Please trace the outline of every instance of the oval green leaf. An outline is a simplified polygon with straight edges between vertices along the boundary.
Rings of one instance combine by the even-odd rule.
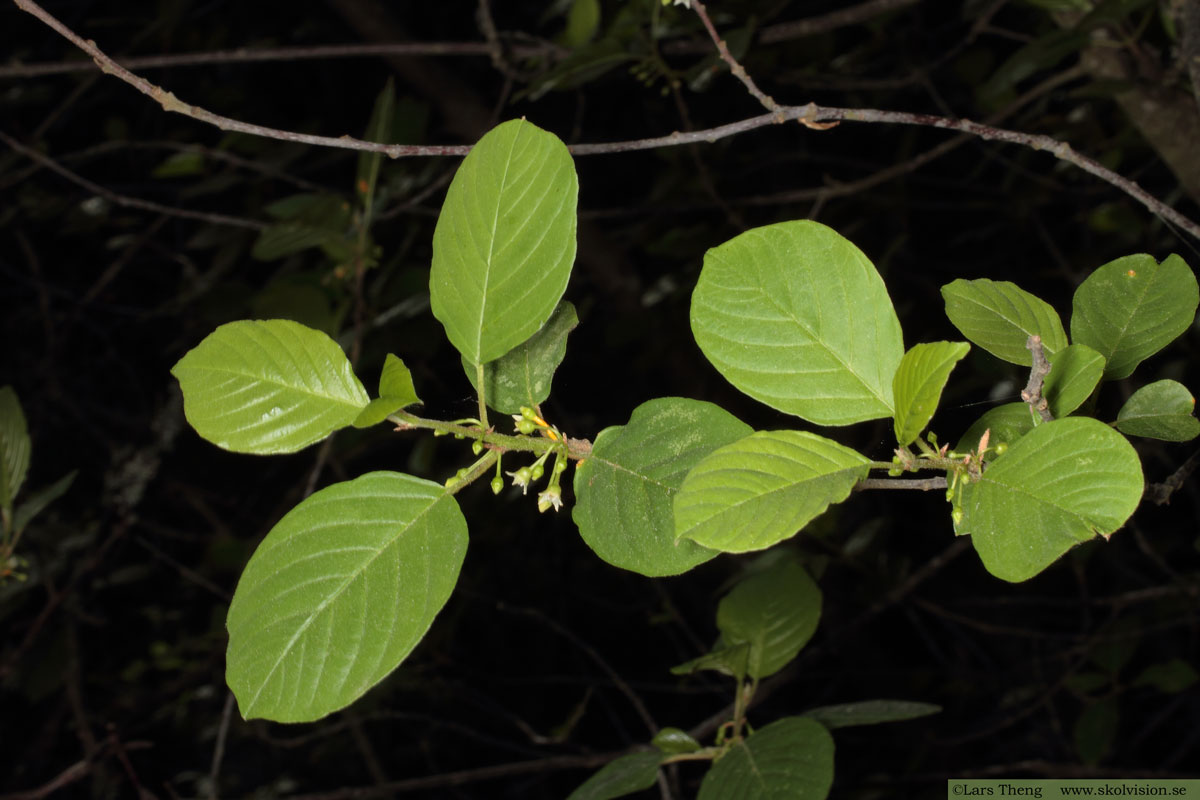
[[[895,406],[894,429],[899,445],[906,446],[916,439],[928,424],[936,410],[943,390],[952,369],[967,353],[970,347],[968,343],[943,341],[916,345],[906,352],[893,379],[893,390]]]
[[[1070,548],[1099,534],[1106,537],[1121,527],[1137,507],[1145,487],[1140,462],[1129,440],[1103,423],[1089,417],[1068,417],[1039,425],[1011,445],[1005,454],[995,459],[979,481],[964,487],[962,507],[964,516],[956,532],[969,535],[987,570],[997,577],[1012,582],[1026,581],[1050,565]]]
[[[554,373],[565,357],[568,334],[578,325],[578,318],[575,308],[569,301],[562,301],[543,327],[530,338],[497,360],[484,364],[484,395],[487,405],[500,413],[515,414],[520,412],[521,407],[536,407],[549,396]],[[478,390],[475,366],[464,357],[462,361],[465,372],[473,387]]]
[[[951,322],[968,340],[1001,359],[1018,365],[1031,366],[1032,356],[1026,345],[1029,335],[1040,334],[1045,352],[1048,356],[1067,346],[1067,337],[1058,313],[1047,303],[1010,282],[985,279],[970,280],[958,279],[942,287],[946,313]]]
[[[1098,268],[1078,288],[1074,296],[1071,329],[1073,341],[1092,347],[1107,360],[1104,378],[1110,380],[1127,378],[1140,362],[1157,352],[1184,332],[1193,322],[1200,299],[1197,281],[1191,269],[1179,256],[1172,254],[1159,265],[1151,255],[1139,254],[1117,259]]]
[[[432,314],[442,323],[452,344],[472,366],[495,360],[532,336],[550,318],[566,287],[576,254],[576,214],[578,183],[573,161],[564,144],[555,136],[521,119],[502,123],[480,139],[461,164],[449,188],[434,233],[430,288]]]
[[[714,450],[749,435],[753,429],[714,404],[683,398],[658,398],[636,408],[627,425],[606,428],[595,439],[591,455],[577,466],[573,485],[577,500],[572,515],[584,540],[605,562],[652,577],[679,574],[716,556],[716,552],[687,541],[676,541],[672,501],[689,470]]]
[[[333,431],[351,424],[370,400],[341,348],[328,335],[289,320],[236,321],[219,326],[171,369],[183,392],[185,417],[200,436],[222,448],[237,452],[264,454],[295,452],[326,437]]]
[[[691,323],[695,339],[709,361],[739,390],[772,407],[822,425],[843,425],[893,415],[892,378],[904,353],[900,325],[879,273],[864,254],[853,244],[828,227],[807,219],[754,228],[707,252],[691,305]]]
[[[314,492],[284,516],[257,548],[241,577],[228,614],[227,680],[246,719],[261,717],[281,722],[313,721],[348,705],[394,670],[425,634],[456,583],[468,543],[466,523],[454,499],[439,484],[394,472],[376,472]]]
[[[815,632],[820,619],[822,600],[820,589],[801,565],[791,558],[782,558],[763,571],[751,574],[738,583],[719,603],[716,621],[721,634],[718,649],[745,643],[749,646],[746,674],[755,679],[765,678],[777,672],[793,660]]]
[[[30,462],[31,441],[28,433],[26,420],[16,392],[11,386],[4,386],[0,391],[0,507],[7,513],[11,512],[13,502],[24,482]]]
[[[1116,427],[1124,434],[1171,441],[1188,441],[1200,434],[1200,421],[1194,416],[1195,399],[1183,385],[1173,380],[1160,380],[1141,388],[1133,394],[1118,413]]]
[[[843,501],[857,482],[867,474],[869,462],[864,456],[831,440],[804,431],[762,431],[720,448],[705,458],[688,473],[675,499],[675,537],[691,540],[703,546],[725,552],[745,552],[764,549],[790,537],[823,512],[829,504]]]
[[[363,409],[353,422],[354,427],[363,428],[377,424],[396,411],[411,405],[422,403],[416,393],[410,371],[401,359],[390,352],[386,357],[379,384],[379,397],[371,400],[368,406]]]
[[[664,756],[662,752],[656,750],[632,753],[617,758],[602,768],[571,793],[566,800],[613,800],[651,787],[656,783],[660,764]]]
[[[1034,421],[1030,407],[1026,403],[1017,402],[1004,404],[988,410],[967,429],[954,449],[958,452],[963,453],[976,449],[985,431],[990,431],[989,442],[992,447],[1001,443],[1011,444],[1033,429]]]
[[[653,738],[651,744],[665,754],[670,755],[694,752],[702,748],[700,743],[686,732],[678,728],[672,727],[667,727],[659,730]]]
[[[808,710],[802,716],[814,719],[829,729],[877,724],[909,720],[940,713],[943,707],[933,704],[899,700],[873,700],[819,707]]]
[[[697,800],[820,800],[827,797],[833,780],[834,742],[828,731],[816,721],[802,717],[786,717],[764,727],[745,739],[734,743],[726,754],[712,766],[701,785]]]
[[[1065,417],[1077,409],[1092,393],[1102,378],[1105,364],[1104,357],[1088,346],[1080,344],[1073,344],[1047,357],[1052,369],[1044,380],[1042,393],[1047,400],[1050,412],[1056,418]]]

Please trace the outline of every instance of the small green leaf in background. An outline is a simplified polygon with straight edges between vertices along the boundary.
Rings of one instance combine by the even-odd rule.
[[[697,800],[819,800],[827,797],[833,781],[834,740],[828,731],[816,721],[802,717],[786,717],[764,727],[742,741],[735,742],[728,752],[712,766],[702,782]]]
[[[573,0],[567,13],[566,26],[562,33],[557,37],[558,42],[568,49],[573,49],[581,46],[591,41],[595,36],[599,28],[601,16],[601,9],[599,0]]]
[[[384,144],[393,144],[392,127],[396,99],[393,78],[389,77],[384,87],[376,98],[364,137],[366,141]],[[373,204],[378,176],[383,154],[378,152],[361,151],[358,156],[355,191],[363,207],[369,210]]]
[[[1078,408],[1091,394],[1099,383],[1104,371],[1105,361],[1101,355],[1086,345],[1073,344],[1047,357],[1052,369],[1044,380],[1042,393],[1047,400],[1050,412],[1056,418],[1065,417]]]
[[[1067,346],[1067,337],[1058,314],[1049,304],[1010,282],[985,279],[970,280],[958,279],[941,288],[947,317],[968,340],[1001,359],[1018,365],[1031,366],[1032,356],[1026,345],[1029,335],[1040,334],[1045,353],[1049,356]]]
[[[609,564],[653,577],[679,574],[716,556],[716,552],[687,541],[676,541],[672,501],[689,470],[716,449],[753,433],[750,427],[714,404],[683,398],[656,398],[637,407],[626,425],[606,428],[595,438],[591,455],[577,466],[573,483],[577,501],[572,516],[586,544]]]
[[[745,552],[764,549],[794,535],[831,504],[843,501],[857,482],[867,474],[869,461],[862,455],[838,443],[812,433],[788,430],[759,432],[720,448],[703,459],[686,475],[675,499],[675,537],[690,540],[709,548],[726,552]]]
[[[11,513],[14,499],[22,487],[29,466],[31,445],[26,420],[16,392],[11,386],[4,386],[0,391],[0,505],[6,516]]]
[[[1011,444],[1005,454],[995,459],[979,481],[965,486],[962,507],[965,515],[956,533],[969,535],[987,570],[1000,579],[1015,582],[1027,580],[1046,568],[1070,548],[1099,534],[1105,537],[1120,528],[1137,507],[1143,493],[1144,481],[1138,456],[1126,438],[1092,417],[1068,417],[1039,425]]]
[[[1073,735],[1075,746],[1081,761],[1092,766],[1097,765],[1111,750],[1119,728],[1119,713],[1118,698],[1114,695],[1093,702],[1084,707],[1073,727]]]
[[[1176,694],[1184,691],[1195,685],[1200,679],[1195,668],[1188,662],[1180,658],[1173,658],[1167,661],[1150,665],[1134,680],[1132,685],[1136,687],[1152,687],[1166,693]]]
[[[657,781],[658,771],[663,755],[659,750],[627,754],[617,758],[598,771],[569,795],[567,800],[610,800],[621,797],[652,787]]]
[[[1200,298],[1200,290],[1192,270],[1179,256],[1172,254],[1159,265],[1151,255],[1139,254],[1117,259],[1098,268],[1079,286],[1074,295],[1071,328],[1073,341],[1092,347],[1107,360],[1104,379],[1111,380],[1128,377],[1140,362],[1154,354],[1187,330],[1194,320]]]
[[[295,452],[326,437],[333,431],[351,424],[370,400],[341,348],[328,335],[288,320],[235,321],[220,326],[171,368],[183,391],[185,417],[200,436],[222,448],[237,452],[262,454]]]
[[[13,530],[14,534],[20,534],[32,520],[38,514],[67,491],[77,474],[77,470],[73,470],[54,483],[34,492],[16,506],[13,516]]]
[[[494,361],[532,336],[550,318],[566,287],[575,258],[578,183],[572,157],[559,138],[521,119],[502,123],[482,137],[462,162],[449,188],[434,233],[430,288],[431,310],[456,348],[471,365]]]
[[[714,671],[734,678],[739,682],[745,678],[748,673],[748,666],[751,647],[746,641],[730,646],[719,645],[709,652],[671,668],[671,673],[677,675],[689,675],[702,670]]]
[[[845,727],[869,725],[910,720],[942,712],[942,707],[934,704],[897,700],[873,700],[819,707],[808,710],[802,716],[814,719],[830,730]]]
[[[900,324],[882,280],[872,263],[855,245],[824,225],[806,219],[775,224],[747,231],[705,253],[703,268],[692,298],[691,323],[696,342],[712,365],[739,390],[771,407],[821,425],[844,425],[893,415],[892,379],[904,353]]]
[[[680,728],[667,727],[659,730],[652,740],[651,744],[665,754],[670,755],[694,752],[702,748],[700,743]]]
[[[1133,394],[1118,413],[1116,427],[1124,434],[1171,441],[1188,441],[1200,434],[1200,421],[1194,416],[1195,399],[1183,385],[1173,380],[1160,380],[1143,387]]]
[[[535,408],[549,396],[554,373],[565,357],[568,334],[578,325],[578,318],[574,307],[569,301],[562,301],[548,321],[533,336],[498,359],[484,364],[485,398],[488,406],[501,413],[517,414],[522,406]],[[464,357],[462,361],[464,370],[473,387],[478,390],[475,366]]]
[[[402,360],[390,352],[386,357],[379,384],[379,397],[372,400],[359,414],[353,422],[354,427],[363,428],[377,424],[396,411],[411,405],[421,403],[413,384],[411,373]]]
[[[985,430],[991,430],[989,440],[992,447],[1001,443],[1012,444],[1035,427],[1030,407],[1022,402],[1004,404],[990,409],[971,425],[958,442],[954,450],[963,453],[976,449]]]
[[[765,678],[777,672],[793,660],[815,632],[821,616],[822,596],[819,588],[803,567],[793,559],[784,557],[778,560],[763,571],[751,574],[740,581],[718,604],[717,624],[721,634],[719,648],[748,644],[747,676],[757,679]]]
[[[203,155],[199,152],[182,151],[173,154],[155,167],[151,174],[152,177],[160,179],[164,178],[187,177],[203,174],[205,164]]]
[[[942,341],[915,345],[905,353],[893,379],[893,390],[895,405],[894,431],[899,445],[906,446],[916,439],[932,419],[951,370],[967,353],[970,347],[967,343]]]
[[[252,257],[264,261],[274,260],[311,248],[320,247],[335,260],[351,251],[346,237],[351,217],[350,205],[342,197],[326,194],[299,194],[276,202],[266,208],[267,213],[282,221],[263,229],[251,250]]]
[[[286,514],[259,545],[240,578],[228,615],[227,681],[246,720],[259,717],[281,722],[310,722],[349,705],[395,669],[423,637],[455,586],[467,547],[467,525],[453,497],[439,484],[395,472],[374,472],[315,492]]]

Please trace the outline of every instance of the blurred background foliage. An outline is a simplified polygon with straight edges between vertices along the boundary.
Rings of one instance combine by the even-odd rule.
[[[0,282],[0,383],[15,387],[33,440],[29,486],[46,486],[77,470],[73,485],[26,530],[18,549],[24,578],[0,586],[0,797],[207,797],[385,796],[562,798],[605,758],[650,736],[600,660],[634,688],[658,722],[712,735],[702,724],[731,701],[723,681],[668,673],[712,644],[716,601],[740,559],[725,556],[679,578],[653,581],[603,565],[581,542],[567,515],[536,515],[531,499],[474,488],[461,496],[473,537],[459,588],[414,656],[358,705],[321,723],[291,727],[239,720],[224,684],[224,614],[241,568],[261,537],[306,491],[380,467],[444,480],[470,457],[463,443],[376,430],[347,432],[293,457],[231,456],[186,429],[169,366],[218,323],[245,317],[290,317],[338,336],[370,388],[388,350],[405,358],[430,416],[469,416],[475,402],[455,355],[428,310],[427,281],[433,223],[457,158],[384,159],[225,132],[171,113],[97,70],[56,33],[10,4],[0,9]],[[941,797],[947,777],[1193,776],[1200,745],[1197,487],[1189,479],[1166,506],[1144,506],[1112,541],[1082,546],[1036,580],[1015,587],[988,577],[964,542],[955,542],[940,496],[862,496],[826,514],[791,544],[823,587],[826,610],[815,640],[750,713],[756,725],[815,706],[888,696],[943,705],[937,718],[839,732],[834,797]],[[884,273],[909,343],[953,338],[937,289],[956,277],[1012,280],[1067,310],[1074,285],[1099,264],[1136,251],[1200,262],[1200,246],[1118,191],[1046,154],[929,129],[845,123],[827,132],[781,125],[694,147],[580,157],[580,251],[568,295],[581,316],[545,412],[568,434],[591,438],[652,396],[678,395],[716,401],[759,429],[793,424],[732,390],[702,358],[688,331],[688,302],[705,251],[747,227],[794,218],[818,218],[858,244]],[[694,13],[653,0],[560,0],[516,4],[161,0],[135,3],[48,1],[47,10],[118,59],[224,52],[201,64],[145,65],[136,70],[188,102],[248,122],[329,136],[375,134],[401,143],[468,144],[497,122],[522,115],[571,143],[611,142],[721,125],[762,112],[716,57]],[[867,107],[967,118],[1068,141],[1193,218],[1200,216],[1200,11],[1187,0],[877,0],[861,3],[728,0],[710,8],[719,30],[760,86],[782,103]],[[933,429],[951,442],[991,405],[1013,399],[1025,377],[979,351],[954,374]],[[414,54],[240,60],[229,52],[393,43],[445,44]],[[1196,386],[1196,327],[1139,372]],[[1137,443],[1149,480],[1162,481],[1198,458],[1195,444]],[[889,459],[890,426],[866,423],[834,434],[874,458]],[[701,769],[672,770],[673,797],[693,796]],[[1118,385],[1095,412],[1106,420],[1137,386]],[[390,83],[395,106],[370,121],[376,97]]]

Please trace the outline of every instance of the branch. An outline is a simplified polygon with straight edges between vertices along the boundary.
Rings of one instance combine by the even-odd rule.
[[[760,90],[741,64],[732,56],[725,42],[719,35],[710,19],[705,6],[702,0],[691,0],[691,8],[695,11],[718,50],[721,59],[729,65],[732,74],[745,85],[748,91],[769,111],[775,112],[780,108],[779,104],[771,97]]]
[[[1052,421],[1053,417],[1048,407],[1048,402],[1042,393],[1044,380],[1051,371],[1051,366],[1045,356],[1041,336],[1032,333],[1027,340],[1026,347],[1030,350],[1032,357],[1032,364],[1030,376],[1026,387],[1021,393],[1022,400],[1030,406],[1031,410],[1037,412],[1044,422]]]

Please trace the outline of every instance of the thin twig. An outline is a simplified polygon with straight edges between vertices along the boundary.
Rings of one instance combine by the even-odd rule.
[[[221,720],[218,728],[209,775],[209,800],[218,800],[219,795],[218,788],[220,771],[224,755],[227,736],[231,720],[235,697],[232,692],[228,692],[222,711]]]
[[[1026,387],[1021,393],[1022,400],[1046,422],[1053,421],[1053,416],[1048,407],[1048,400],[1043,396],[1042,391],[1044,382],[1051,370],[1051,366],[1045,356],[1041,336],[1032,333],[1027,340],[1026,347],[1030,350],[1032,357],[1032,365],[1029,379]]]
[[[779,110],[780,106],[773,98],[760,90],[741,64],[732,56],[725,41],[719,35],[709,16],[702,0],[691,0],[691,8],[698,16],[716,47],[721,58],[729,67],[732,74],[745,85],[748,91],[770,112],[775,112]]]
[[[879,478],[866,478],[854,485],[853,490],[858,491],[874,489],[897,489],[926,491],[944,489],[948,486],[945,476],[938,476],[923,479]]]

